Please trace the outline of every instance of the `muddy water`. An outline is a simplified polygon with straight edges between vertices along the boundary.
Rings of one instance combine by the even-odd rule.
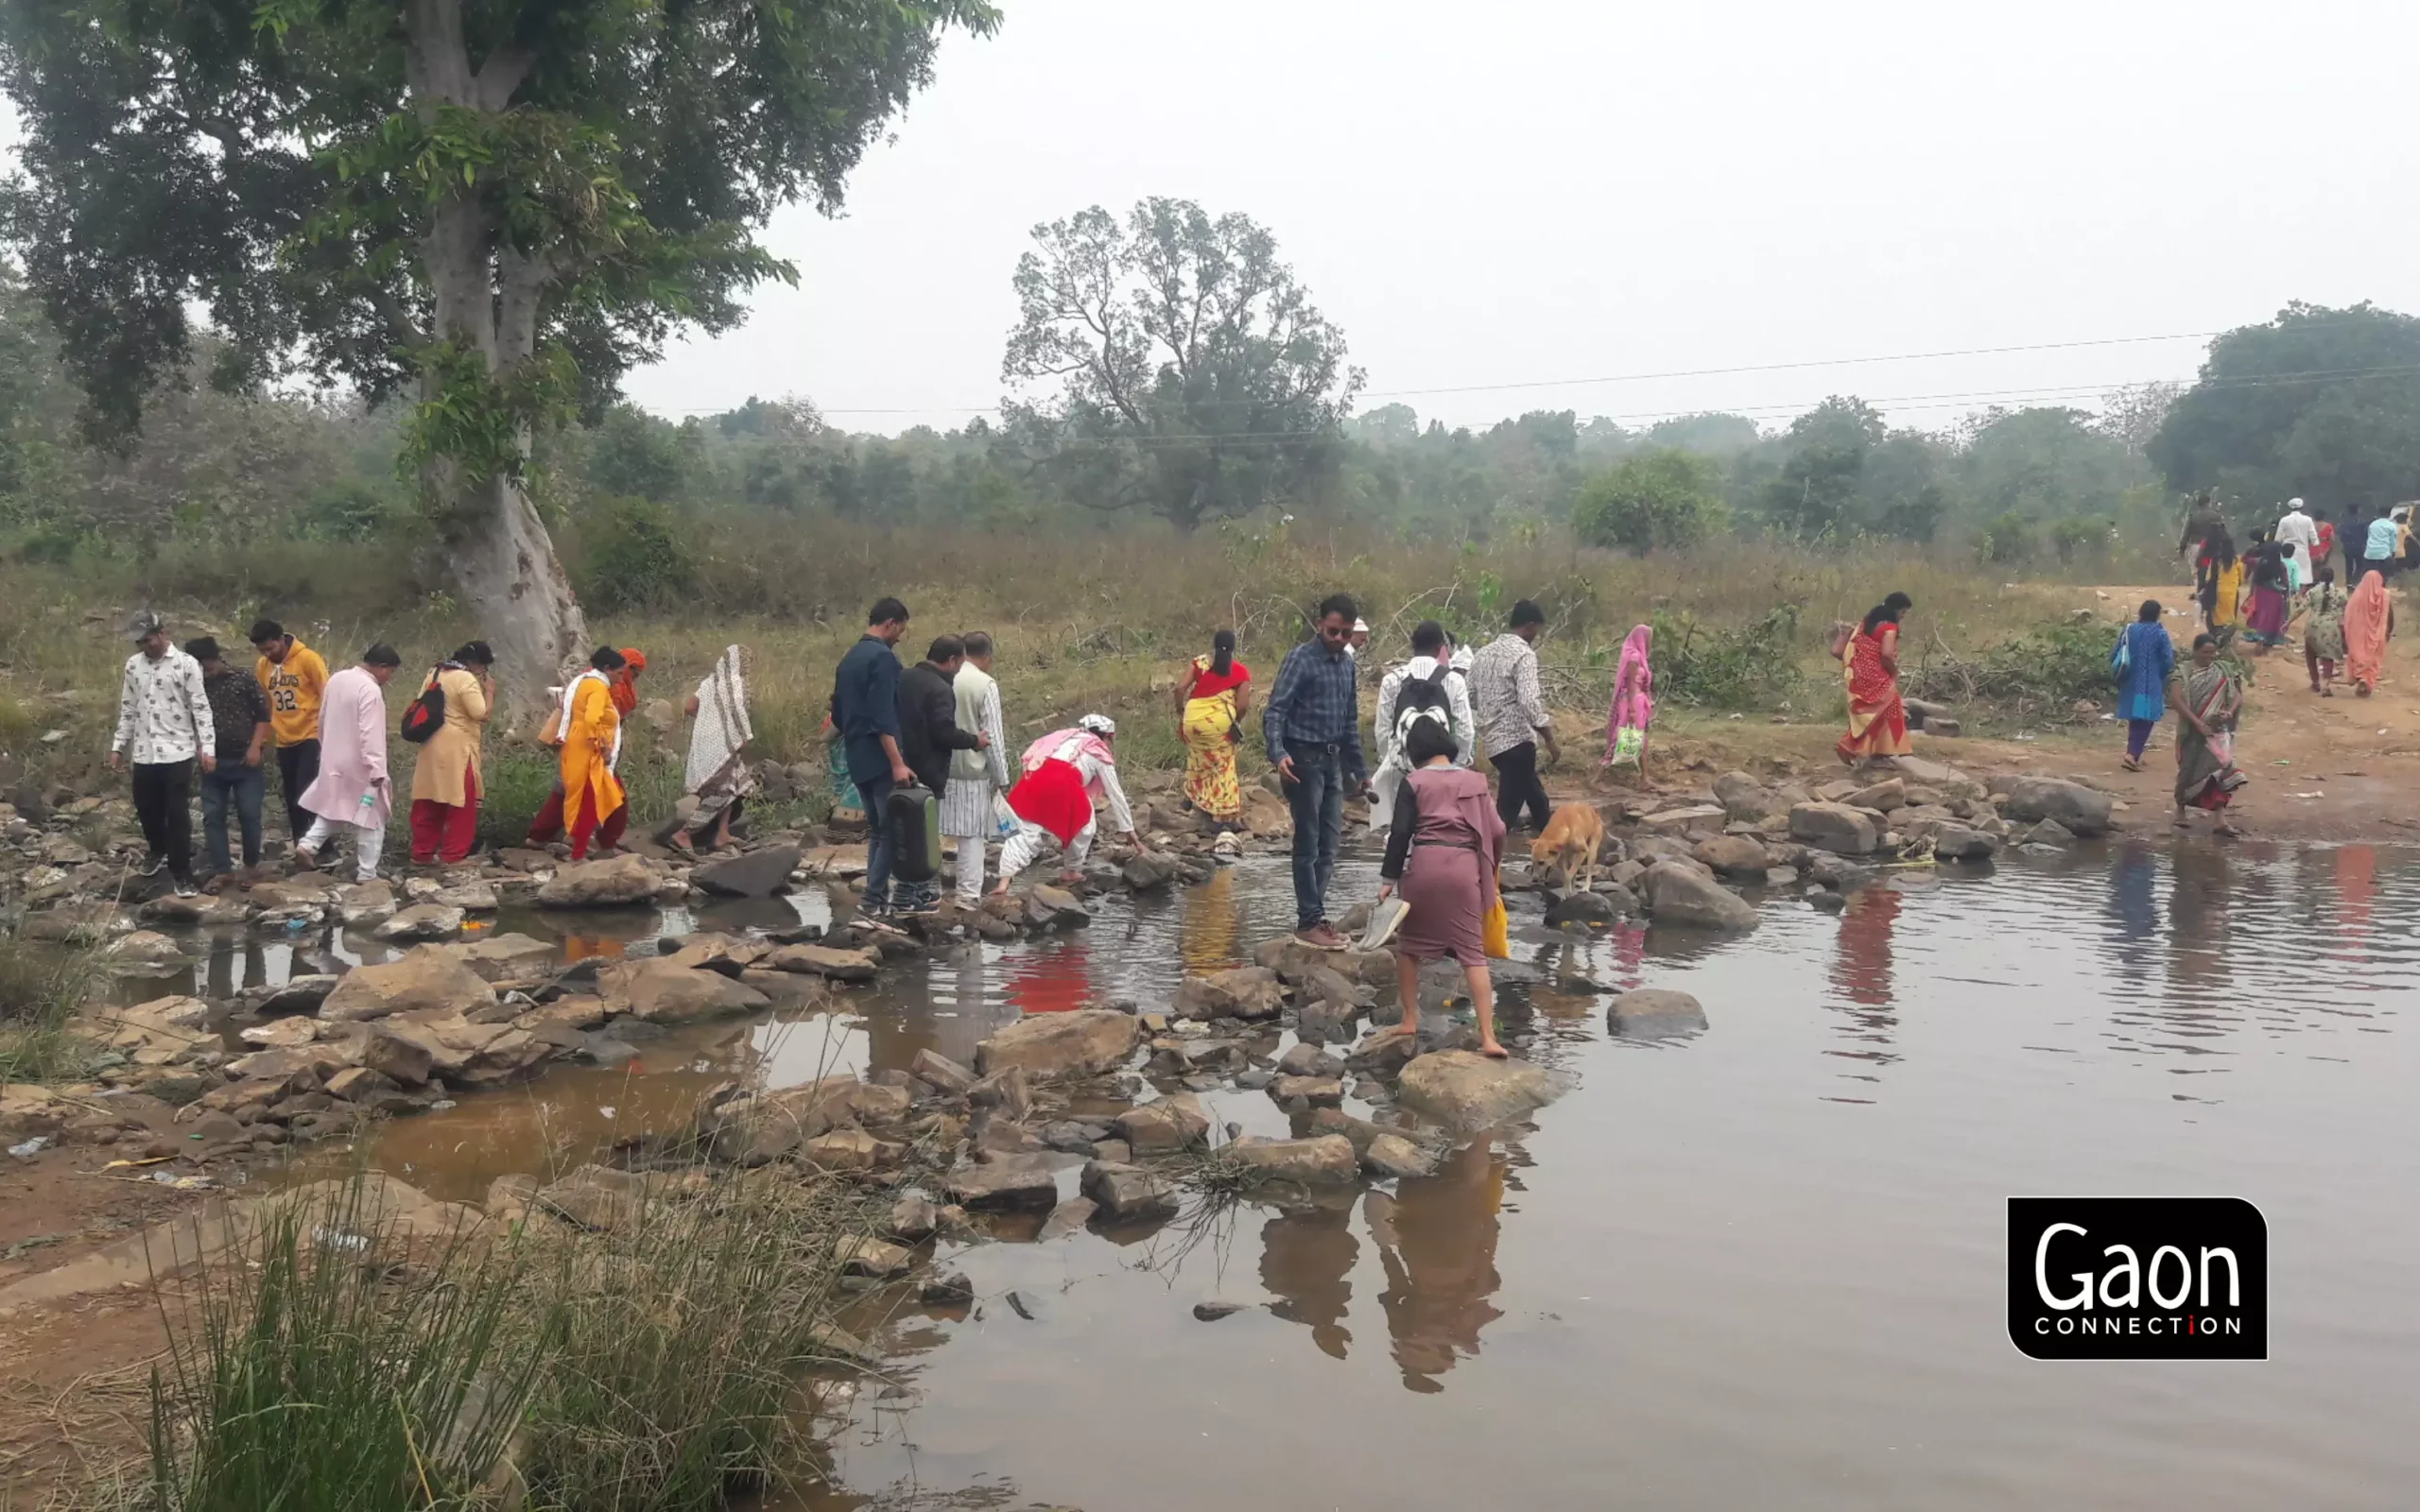
[[[1463,1150],[1438,1177],[1304,1211],[1248,1206],[1125,1244],[1083,1233],[1043,1246],[994,1243],[949,1255],[984,1298],[970,1316],[899,1315],[883,1332],[896,1383],[863,1389],[828,1422],[836,1490],[804,1506],[1052,1504],[1093,1508],[1602,1506],[1926,1508],[2408,1506],[2420,1463],[2409,1406],[2420,1398],[2419,1046],[2408,1019],[2420,954],[2420,853],[2364,848],[2288,850],[2192,841],[1864,891],[1836,919],[1778,900],[1744,942],[1626,928],[1581,944],[1517,929],[1507,1017],[1579,1085],[1524,1134]],[[677,1121],[704,1082],[752,1067],[794,1081],[828,1066],[901,1067],[925,1044],[962,1059],[999,1022],[1103,996],[1158,1002],[1185,971],[1224,965],[1291,919],[1283,867],[1255,861],[1174,901],[1106,903],[1090,932],[1035,945],[967,947],[892,972],[836,1013],[651,1041],[627,1069],[554,1071],[532,1088],[389,1126],[372,1159],[445,1195],[476,1197],[493,1176],[579,1157],[620,1133]],[[2018,1357],[2004,1337],[2004,1197],[2024,1193],[2239,1194],[2270,1221],[2272,1360],[2243,1365],[2044,1364]],[[1608,1025],[1600,988],[1685,988],[1708,1007],[1703,1034],[1639,1041]],[[768,914],[590,920],[565,950],[594,954],[669,929],[789,921],[788,903]],[[1263,1095],[1222,1093],[1217,1113],[1268,1133],[1286,1124]],[[1215,1323],[1191,1312],[1214,1297],[1253,1304]],[[1343,868],[1340,893],[1367,891],[1368,862]]]

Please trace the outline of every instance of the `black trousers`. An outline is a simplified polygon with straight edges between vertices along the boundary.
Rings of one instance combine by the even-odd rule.
[[[320,742],[315,739],[277,747],[277,757],[282,799],[288,816],[292,843],[299,845],[313,824],[314,816],[301,806],[302,796],[318,777],[320,755]]]
[[[190,806],[196,763],[191,760],[161,764],[136,764],[131,766],[132,799],[150,855],[164,858],[170,872],[181,881],[190,879],[192,836]]]
[[[1499,777],[1497,810],[1508,831],[1517,829],[1524,805],[1530,809],[1534,829],[1542,833],[1551,818],[1551,805],[1537,771],[1537,747],[1534,742],[1525,742],[1490,758]]]

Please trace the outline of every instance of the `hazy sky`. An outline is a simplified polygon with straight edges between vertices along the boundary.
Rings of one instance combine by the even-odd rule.
[[[1033,223],[1159,192],[1249,214],[1267,225],[1370,375],[1364,407],[1399,397],[1427,416],[1478,424],[1533,406],[1621,416],[1733,406],[1783,417],[1834,390],[1882,400],[2032,389],[2079,390],[2193,372],[2201,344],[2187,340],[1675,380],[1478,388],[1627,374],[2209,331],[2267,318],[2290,299],[2420,308],[2420,118],[2409,64],[2420,52],[2420,9],[2407,5],[2169,3],[2021,6],[1559,3],[1436,4],[1428,0],[1006,0],[1000,33],[945,46],[936,79],[854,179],[844,219],[787,214],[767,240],[802,268],[802,286],[763,290],[744,330],[682,348],[631,384],[634,398],[665,413],[719,409],[754,394],[804,393],[851,429],[954,424],[997,401],[1012,266]],[[1885,405],[1903,423],[1941,425],[1984,399]]]

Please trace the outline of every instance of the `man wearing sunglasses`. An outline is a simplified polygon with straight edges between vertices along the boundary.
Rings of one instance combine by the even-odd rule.
[[[1357,615],[1354,599],[1339,593],[1319,605],[1315,637],[1294,647],[1284,661],[1263,715],[1268,758],[1281,778],[1293,817],[1292,864],[1298,919],[1297,939],[1323,949],[1340,948],[1344,941],[1325,918],[1325,901],[1341,840],[1344,798],[1366,789],[1367,771],[1359,735],[1355,661],[1347,646]]]

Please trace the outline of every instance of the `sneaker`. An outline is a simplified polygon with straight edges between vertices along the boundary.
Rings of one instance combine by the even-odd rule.
[[[181,899],[189,899],[197,896],[197,890],[189,880],[179,878],[173,881],[173,895]]]
[[[1311,926],[1297,931],[1294,936],[1298,941],[1321,950],[1340,950],[1346,945],[1345,939],[1323,919]]]

